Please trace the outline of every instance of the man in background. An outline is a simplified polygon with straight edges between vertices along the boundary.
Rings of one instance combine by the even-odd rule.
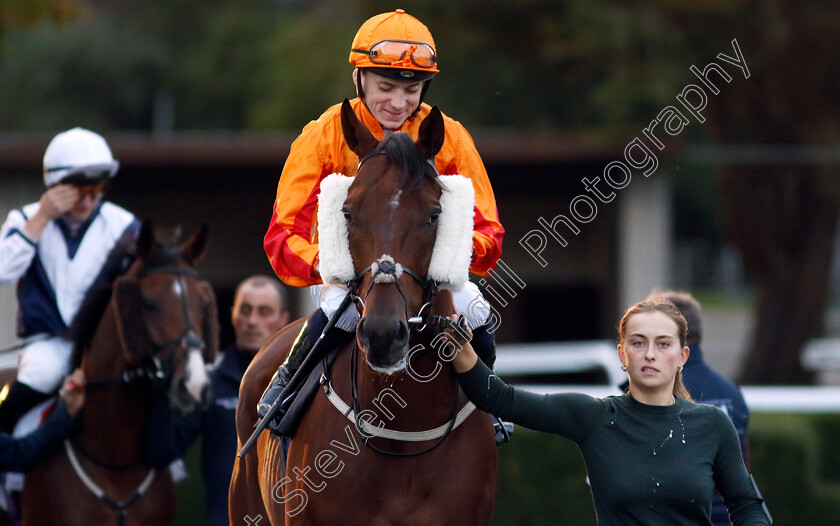
[[[676,291],[654,291],[650,296],[664,298],[675,304],[687,321],[687,335],[686,342],[691,351],[682,371],[683,383],[696,402],[717,406],[729,415],[738,433],[745,463],[749,468],[749,458],[747,436],[749,412],[743,396],[738,386],[712,369],[704,362],[702,351],[700,346],[703,334],[701,305],[690,293]],[[726,509],[720,496],[716,494],[712,504],[712,521],[715,526],[727,526],[731,524]]]

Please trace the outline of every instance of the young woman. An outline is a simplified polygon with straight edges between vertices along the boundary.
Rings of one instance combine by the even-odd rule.
[[[619,325],[618,356],[629,377],[629,391],[624,395],[600,399],[577,393],[540,395],[511,387],[496,377],[479,361],[470,344],[466,342],[453,361],[461,386],[469,398],[481,409],[531,429],[558,434],[576,442],[585,458],[599,525],[661,524],[676,525],[711,525],[710,508],[715,487],[723,497],[734,525],[770,525],[742,460],[738,436],[729,418],[718,407],[694,404],[682,383],[681,370],[690,353],[686,343],[686,321],[674,305],[665,299],[649,299],[634,305],[624,314]]]

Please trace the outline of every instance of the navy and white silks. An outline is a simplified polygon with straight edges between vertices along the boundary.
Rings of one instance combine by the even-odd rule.
[[[38,241],[33,240],[25,230],[25,224],[39,209],[41,203],[35,202],[10,212],[0,231],[0,285],[13,285],[16,281],[19,306],[17,330],[18,337],[38,339],[23,348],[19,365],[18,380],[41,392],[49,393],[55,390],[69,370],[68,362],[73,344],[63,338],[79,308],[88,289],[99,273],[112,249],[127,230],[139,228],[139,223],[131,213],[109,202],[102,202],[85,222],[72,229],[62,217],[48,223]]]

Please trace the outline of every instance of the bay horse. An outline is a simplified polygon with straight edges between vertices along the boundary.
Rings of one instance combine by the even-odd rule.
[[[157,240],[150,221],[144,221],[137,240],[136,259],[124,274],[114,281],[111,296],[96,328],[92,339],[81,355],[81,364],[86,376],[86,400],[81,415],[81,430],[26,476],[21,501],[22,525],[82,526],[115,524],[129,526],[169,525],[174,517],[175,503],[173,483],[168,469],[149,469],[143,463],[149,405],[154,390],[165,392],[171,407],[183,413],[199,410],[208,402],[209,381],[203,364],[213,359],[218,347],[218,322],[215,296],[209,283],[198,279],[194,266],[206,250],[207,230],[205,225],[181,245]],[[85,309],[87,298],[77,316],[91,315]]]
[[[428,327],[418,331],[418,321],[431,312],[446,317],[454,312],[450,290],[436,291],[441,282],[467,279],[472,240],[474,191],[470,180],[459,176],[438,177],[431,161],[444,143],[444,122],[436,107],[422,123],[416,144],[408,134],[394,134],[379,144],[344,101],[341,113],[343,133],[350,148],[362,160],[355,178],[332,175],[322,181],[319,202],[320,271],[325,282],[348,283],[361,315],[355,340],[342,347],[289,444],[286,456],[283,440],[271,433],[262,433],[253,448],[235,462],[229,498],[231,524],[300,525],[489,525],[495,494],[496,447],[490,416],[471,408],[457,384],[454,372],[437,342],[445,341]],[[302,324],[301,320],[280,331],[257,355],[242,380],[236,418],[240,449],[250,435],[256,419],[255,407],[267,382],[287,353]],[[468,185],[469,203],[443,205],[460,183]],[[460,234],[458,257],[436,242],[445,238],[450,243],[454,226]],[[328,186],[345,184],[336,202],[329,203]],[[454,217],[461,217],[461,225],[451,224]]]

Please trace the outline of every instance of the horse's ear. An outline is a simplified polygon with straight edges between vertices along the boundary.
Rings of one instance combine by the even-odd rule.
[[[208,232],[208,225],[204,222],[196,232],[183,244],[183,255],[188,264],[195,265],[203,256],[207,248]]]
[[[204,322],[202,328],[202,336],[204,344],[203,356],[205,363],[212,363],[215,361],[219,346],[219,324],[216,298],[212,287],[208,282],[202,281],[198,284],[204,294],[207,301],[204,314]]]
[[[417,149],[426,159],[433,159],[441,149],[445,138],[445,128],[442,113],[435,105],[420,126],[418,134]]]
[[[145,219],[142,223],[137,241],[137,256],[142,260],[146,260],[150,255],[155,244],[155,236],[153,226],[151,219]]]
[[[138,365],[147,357],[152,356],[154,352],[154,345],[145,323],[142,310],[142,296],[136,280],[126,275],[117,279],[114,285],[113,300],[116,314],[117,330],[124,353],[132,365]]]
[[[358,118],[355,114],[349,102],[346,98],[342,104],[340,115],[343,134],[349,148],[360,158],[374,150],[379,143],[368,129]]]

